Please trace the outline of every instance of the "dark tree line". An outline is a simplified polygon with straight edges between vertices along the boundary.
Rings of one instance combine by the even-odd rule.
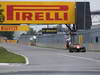
[[[0,36],[7,37],[9,39],[13,39],[13,36],[14,32],[8,31],[0,31]]]

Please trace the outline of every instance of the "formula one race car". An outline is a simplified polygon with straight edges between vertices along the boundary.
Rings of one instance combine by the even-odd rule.
[[[67,45],[67,49],[70,51],[68,52],[86,52],[86,48],[85,47],[80,45],[81,44],[72,44],[68,46]]]

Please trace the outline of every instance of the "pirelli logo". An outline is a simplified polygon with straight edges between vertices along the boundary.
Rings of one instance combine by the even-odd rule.
[[[75,16],[74,12],[75,14],[75,12],[74,8],[75,10],[74,4],[76,4],[72,2],[66,3],[68,2],[61,2],[61,3],[59,2],[55,3],[57,2],[53,2],[47,3],[49,2],[45,3],[47,2],[26,2],[28,3],[24,2],[26,3],[22,2],[7,2],[9,3],[5,3],[6,4],[2,6],[7,9],[3,9],[5,10],[4,15],[5,13],[6,18],[4,23],[27,23],[42,24],[59,24],[63,23],[64,25],[64,23],[69,24],[73,24],[74,22]],[[5,4],[3,3],[1,3],[1,4]]]
[[[14,14],[15,16],[15,20],[20,21],[18,20],[29,21],[33,21],[31,20],[35,21],[33,20],[38,21],[45,21],[43,20],[49,21],[49,20],[51,21],[56,20],[54,21],[63,20],[67,20],[68,19],[68,15],[67,14],[69,13],[65,12],[64,13],[62,12],[61,13],[57,11],[69,11],[68,10],[68,6],[66,5],[67,6],[63,5],[62,6],[58,5],[51,5],[53,6],[49,5],[8,5],[7,8],[7,13],[8,11],[7,16],[7,20],[14,20]],[[52,17],[50,12],[48,11],[55,11],[53,14],[55,16]],[[33,12],[31,11],[39,11],[37,12],[31,13]],[[61,18],[60,15],[60,14],[63,14]],[[40,12],[42,11],[46,11],[48,12]],[[24,9],[22,8],[21,10],[21,7],[24,7]],[[22,11],[24,12],[19,12]],[[27,11],[29,12],[26,12]],[[14,13],[15,12],[17,13]],[[36,16],[33,16],[34,15]]]

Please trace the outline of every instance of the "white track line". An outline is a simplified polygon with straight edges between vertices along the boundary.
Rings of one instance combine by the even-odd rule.
[[[70,57],[81,59],[91,61],[100,63],[100,60],[96,60],[92,58],[88,58],[79,56],[69,55],[65,54],[67,55],[63,54],[56,54],[59,55]]]
[[[11,64],[7,63],[0,63],[0,66],[9,66]]]

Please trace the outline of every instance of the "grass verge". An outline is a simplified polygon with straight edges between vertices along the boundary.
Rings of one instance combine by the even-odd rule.
[[[7,51],[8,50],[2,47],[0,47],[0,63],[26,63],[25,58],[23,56],[19,55],[16,54],[11,52]]]

